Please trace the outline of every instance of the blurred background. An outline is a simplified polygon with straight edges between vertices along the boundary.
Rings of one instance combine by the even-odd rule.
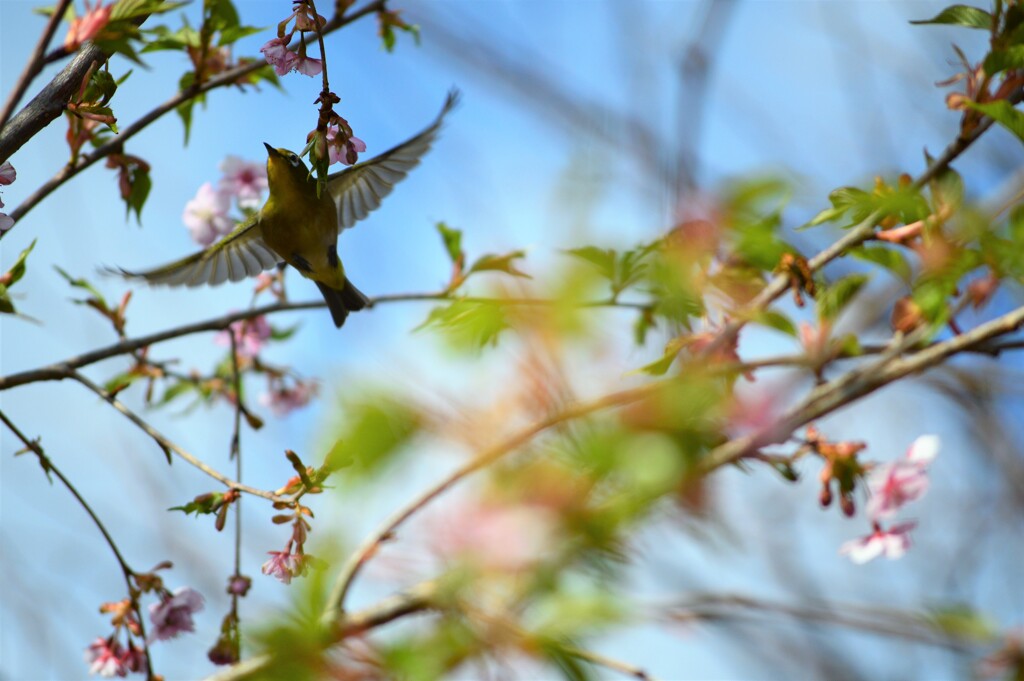
[[[342,236],[339,247],[350,278],[369,295],[436,292],[447,283],[451,267],[434,226],[439,220],[462,231],[468,256],[524,249],[534,292],[556,286],[566,262],[562,249],[588,244],[621,248],[657,238],[682,219],[703,214],[737,178],[779,178],[792,188],[784,225],[798,227],[826,206],[830,189],[923,169],[923,150],[937,155],[956,135],[958,119],[935,84],[959,71],[951,42],[975,60],[985,52],[985,32],[907,23],[935,16],[943,2],[474,2],[394,2],[421,32],[420,45],[403,33],[393,54],[382,49],[372,17],[329,36],[327,57],[339,110],[374,156],[428,125],[453,85],[464,95],[430,155],[370,218]],[[892,460],[923,432],[941,435],[944,449],[932,470],[933,488],[913,511],[921,524],[906,558],[855,566],[835,551],[841,542],[866,533],[866,522],[817,507],[816,468],[793,486],[764,471],[723,470],[708,482],[700,514],[658,516],[632,538],[623,588],[636,599],[635,622],[588,641],[588,648],[637,664],[658,679],[969,678],[980,650],[913,633],[920,619],[890,629],[847,625],[858,618],[900,622],[900,613],[980,612],[993,631],[1021,625],[1024,597],[1019,578],[1024,492],[1017,358],[964,361],[889,389],[818,424],[830,438],[867,441],[871,459]],[[113,173],[97,163],[29,213],[0,244],[0,268],[6,269],[33,239],[38,240],[16,303],[28,319],[0,317],[0,372],[9,375],[115,342],[108,323],[71,299],[81,297],[51,267],[88,278],[113,301],[127,286],[97,273],[100,266],[150,267],[193,251],[181,212],[203,182],[217,182],[219,162],[228,154],[263,162],[263,141],[298,150],[314,125],[320,80],[292,74],[260,92],[217,89],[196,112],[188,145],[179,119],[167,115],[130,141],[126,150],[151,162],[154,186],[138,224],[126,218]],[[157,669],[169,679],[201,678],[216,669],[205,660],[228,602],[223,585],[232,568],[232,539],[208,520],[165,510],[217,486],[178,460],[170,468],[152,441],[78,384],[38,383],[0,393],[0,408],[30,436],[40,435],[48,454],[94,506],[137,570],[173,559],[167,586],[192,585],[208,598],[195,633],[153,649]],[[395,391],[442,412],[516,423],[509,394],[532,357],[529,342],[511,342],[472,356],[453,352],[430,331],[415,331],[433,305],[403,301],[354,315],[339,334],[323,310],[281,314],[272,323],[298,331],[264,356],[320,383],[320,400],[281,419],[258,408],[267,425],[243,435],[245,482],[273,489],[291,474],[285,448],[317,463],[337,436],[344,399],[371,391]],[[124,596],[118,568],[80,507],[3,431],[0,440],[0,679],[83,679],[82,650],[109,626],[98,605]],[[391,511],[465,459],[474,444],[469,437],[461,450],[425,442],[375,476],[318,498],[310,552],[329,555],[349,550]],[[564,352],[567,380],[584,396],[637,380],[624,374],[661,356],[664,333],[633,346],[628,310],[599,310],[586,323],[605,331]],[[207,290],[136,289],[129,308],[129,336],[141,335],[248,307],[253,286],[243,283]],[[140,386],[121,397],[168,437],[226,473],[233,409],[225,403],[146,410]],[[245,501],[243,569],[255,582],[242,607],[243,624],[267,621],[288,608],[303,584],[285,586],[258,573],[260,564],[287,541],[287,529],[270,524],[271,508]],[[956,162],[972,199],[985,203],[1020,191],[1021,145],[998,128]],[[115,60],[114,75],[134,70],[112,103],[120,121],[128,123],[171,96],[187,62],[179,53],[146,54],[147,69]],[[65,123],[59,119],[11,158],[19,177],[2,195],[9,210],[66,163]],[[32,2],[4,0],[0,4],[0,91],[9,92],[45,22]],[[357,582],[353,606],[368,605],[414,576],[416,542],[433,539],[428,517],[381,557],[384,567]],[[243,22],[267,30],[237,42],[234,55],[254,55],[290,10],[289,1],[239,1]],[[885,338],[888,311],[871,304],[900,286],[880,276],[843,323],[869,340]],[[205,372],[225,355],[210,333],[158,345],[154,352]],[[463,677],[557,678],[557,671],[513,663],[465,670]],[[765,331],[743,337],[744,359],[795,350],[791,340]],[[789,235],[808,256],[837,236],[827,226]],[[757,400],[791,378],[766,374],[741,389]],[[101,384],[129,365],[121,357],[88,367],[86,374]],[[293,300],[318,300],[314,286],[292,275],[288,291]],[[61,65],[54,65],[28,91],[32,95]],[[182,11],[197,25],[200,10],[192,4]],[[437,505],[458,508],[460,491]],[[507,279],[473,289],[492,294]],[[673,604],[696,616],[672,619]],[[1006,293],[997,306],[1020,304]]]

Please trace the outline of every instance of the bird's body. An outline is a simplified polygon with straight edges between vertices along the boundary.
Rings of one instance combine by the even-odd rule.
[[[257,274],[283,261],[317,284],[331,312],[335,325],[341,327],[350,311],[361,310],[370,302],[347,278],[337,251],[338,232],[352,226],[377,207],[397,182],[418,164],[433,142],[446,114],[457,103],[457,93],[452,91],[436,121],[420,134],[376,157],[328,176],[325,191],[317,194],[317,183],[300,157],[287,149],[276,149],[266,144],[269,197],[261,209],[223,238],[202,251],[165,266],[142,272],[119,271],[126,277],[143,279],[152,284],[197,286],[203,284],[216,285],[226,280],[235,281]]]

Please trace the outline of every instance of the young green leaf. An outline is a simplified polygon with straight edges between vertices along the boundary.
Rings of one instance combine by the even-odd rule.
[[[977,29],[990,30],[993,25],[993,15],[979,8],[965,5],[952,5],[944,9],[932,19],[924,20],[914,20],[909,23],[919,25],[938,24],[957,25]]]
[[[525,257],[525,252],[521,250],[503,255],[486,254],[477,259],[469,269],[469,273],[488,271],[501,271],[516,277],[531,278],[529,275],[516,268],[514,261]]]
[[[967,106],[982,113],[991,118],[1011,132],[1024,143],[1024,113],[1005,100],[992,101],[994,102],[981,103],[969,101],[964,101]]]
[[[464,263],[465,255],[461,247],[462,231],[458,229],[448,227],[446,223],[442,222],[438,222],[435,226],[441,237],[446,251],[453,263],[460,266]]]
[[[817,299],[818,318],[825,320],[834,321],[859,292],[869,279],[868,275],[862,274],[854,274],[843,278],[826,287],[820,287]]]

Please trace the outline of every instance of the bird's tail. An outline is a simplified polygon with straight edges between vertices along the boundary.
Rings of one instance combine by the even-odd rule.
[[[369,299],[350,282],[347,278],[341,290],[329,287],[319,282],[315,282],[323,296],[331,313],[334,324],[339,328],[344,324],[349,312],[363,310],[369,303]]]

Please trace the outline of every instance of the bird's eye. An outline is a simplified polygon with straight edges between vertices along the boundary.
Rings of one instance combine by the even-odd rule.
[[[299,158],[295,153],[291,153],[289,157],[289,159],[293,166],[298,166],[300,162]]]

